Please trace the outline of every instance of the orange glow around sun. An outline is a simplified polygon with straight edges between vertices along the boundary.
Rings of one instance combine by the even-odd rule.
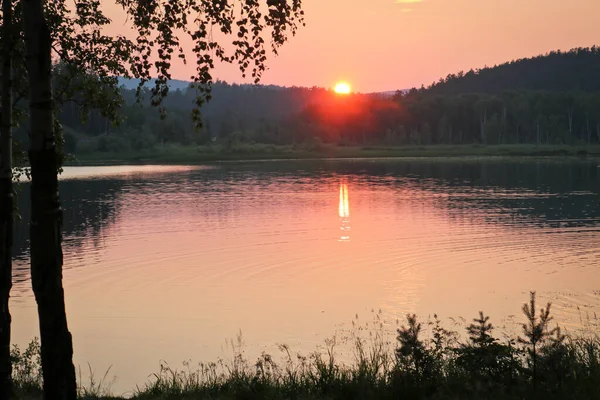
[[[334,91],[338,94],[350,94],[351,92],[351,88],[349,84],[345,82],[341,82],[337,83],[334,89]]]

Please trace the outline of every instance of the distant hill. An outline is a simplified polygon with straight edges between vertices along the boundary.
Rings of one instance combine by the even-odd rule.
[[[202,106],[202,115],[205,121],[209,121],[213,125],[220,125],[225,121],[230,121],[234,119],[247,121],[270,120],[279,120],[298,113],[311,104],[319,104],[329,101],[333,93],[328,89],[317,87],[308,88],[304,87],[287,87],[274,85],[230,84],[223,81],[217,81],[213,84],[211,101]],[[196,92],[188,89],[191,82],[179,80],[173,80],[169,82],[171,91],[163,103],[167,110],[182,110],[190,114],[195,102]],[[133,104],[135,100],[134,91],[139,84],[139,80],[133,79],[121,79],[121,85],[126,89],[123,93],[128,104]],[[398,91],[390,91],[365,94],[357,94],[357,96],[377,96],[391,99]],[[145,86],[151,88],[154,82],[148,82]],[[147,97],[145,104],[149,106]]]
[[[266,89],[276,91],[284,91],[297,88],[293,87],[289,87],[269,84],[270,85],[240,84],[235,84],[234,86],[243,89],[251,90],[257,88]],[[191,81],[179,80],[171,80],[169,83],[169,87],[173,90],[180,90],[184,91],[188,89],[191,84]],[[140,81],[139,79],[133,79],[119,78],[119,84],[128,90],[132,90],[137,89]],[[391,97],[396,94],[399,90],[390,90],[392,91],[374,92],[368,94],[381,95]],[[151,88],[154,84],[154,80],[152,80],[144,86]],[[214,86],[217,87],[221,84],[226,84],[226,82],[221,81],[217,81]],[[405,92],[409,89],[402,89],[401,92]],[[317,89],[323,89],[322,87]]]
[[[133,79],[119,78],[119,82],[121,86],[125,87],[125,89],[132,90],[137,88],[140,82],[140,79]],[[171,80],[169,83],[169,87],[174,90],[185,90],[189,87],[190,83],[189,81],[177,80]],[[151,81],[144,86],[151,87],[154,85],[154,80]]]
[[[398,89],[400,90],[387,91],[377,92],[367,93],[370,95],[377,95],[379,96],[391,98],[400,92],[401,93],[406,93],[410,90],[408,89]]]
[[[426,88],[426,92],[433,94],[488,93],[498,93],[505,90],[521,89],[539,91],[578,92],[600,92],[600,48],[595,46],[591,48],[576,48],[566,52],[562,51],[556,51],[530,58],[520,59],[495,66],[451,74]]]

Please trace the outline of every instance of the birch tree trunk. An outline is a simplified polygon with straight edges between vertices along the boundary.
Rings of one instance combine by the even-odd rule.
[[[7,399],[12,396],[12,368],[10,356],[11,330],[11,317],[9,307],[10,292],[12,287],[12,250],[13,228],[13,199],[12,176],[12,45],[12,0],[2,0],[3,17],[2,26],[2,34],[3,40],[1,44],[2,70],[1,95],[2,107],[0,127],[0,145],[1,149],[0,156],[0,398]]]
[[[59,400],[76,399],[76,382],[75,371],[72,360],[72,338],[67,325],[62,278],[62,214],[58,191],[58,177],[59,157],[56,146],[56,130],[54,125],[53,104],[51,85],[51,35],[44,13],[44,2],[40,0],[23,0],[23,13],[27,63],[27,71],[30,84],[30,118],[31,122],[29,158],[31,170],[31,221],[30,225],[31,267],[32,285],[38,307],[40,330],[42,365],[45,399]]]

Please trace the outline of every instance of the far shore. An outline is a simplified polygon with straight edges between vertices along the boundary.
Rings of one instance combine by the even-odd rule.
[[[75,159],[65,164],[69,166],[96,165],[159,164],[199,164],[216,162],[235,161],[314,159],[375,158],[437,158],[446,157],[450,158],[463,157],[518,157],[589,158],[600,159],[600,145],[578,146],[560,145],[435,145],[411,146],[357,146],[321,145],[310,148],[306,146],[286,146],[253,144],[251,145],[241,145],[230,148],[222,146],[165,146],[150,150],[135,152],[100,152],[85,154],[75,154]]]

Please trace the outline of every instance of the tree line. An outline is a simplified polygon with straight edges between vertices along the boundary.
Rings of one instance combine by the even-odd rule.
[[[544,92],[518,90],[492,94],[471,93],[455,95],[438,95],[413,90],[407,93],[399,93],[390,101],[372,98],[363,102],[360,111],[345,109],[342,105],[333,103],[326,107],[313,107],[305,109],[297,118],[303,132],[314,135],[327,142],[343,141],[359,144],[383,144],[388,145],[409,144],[416,145],[439,144],[583,144],[600,143],[600,93],[578,93]]]
[[[206,144],[217,138],[223,140],[239,131],[245,131],[265,125],[272,125],[287,118],[300,111],[314,100],[327,94],[327,90],[322,88],[310,88],[228,84],[219,80],[212,85],[210,101],[202,106],[202,126],[198,127],[197,123],[191,118],[198,93],[195,88],[172,90],[163,102],[166,112],[166,118],[162,118],[151,105],[151,90],[145,86],[138,97],[136,89],[121,88],[124,103],[119,109],[119,114],[122,120],[118,126],[114,125],[109,117],[103,116],[100,109],[85,110],[87,119],[81,119],[82,108],[75,102],[71,102],[60,110],[58,117],[65,129],[66,150],[73,153],[80,151],[137,151],[151,148],[159,144],[176,143],[185,145]],[[27,129],[24,127],[15,133],[15,137],[22,143],[28,142]],[[255,138],[257,142],[270,142],[270,138]]]
[[[499,93],[506,90],[513,90],[518,89],[534,91],[585,92],[600,92],[600,49],[597,45],[590,48],[579,47],[566,51],[557,50],[534,57],[515,60],[498,65],[449,74],[421,90],[434,94],[454,95],[464,93]]]
[[[583,145],[600,143],[600,92],[565,92],[509,90],[495,94],[469,93],[454,95],[441,95],[414,89],[407,92],[399,92],[394,96],[353,94],[348,96],[341,96],[324,89],[271,89],[262,87],[247,89],[222,83],[214,95],[215,103],[209,103],[203,111],[203,127],[198,130],[190,118],[193,90],[175,92],[168,100],[168,114],[164,120],[150,107],[131,102],[122,106],[120,112],[124,119],[120,126],[114,126],[97,112],[92,112],[87,122],[80,122],[78,107],[64,108],[60,115],[64,126],[68,128],[65,136],[67,149],[73,153],[135,151],[150,149],[160,144],[202,145],[219,144],[227,146],[237,143],[260,143],[282,145],[317,142],[365,146],[370,145],[493,144],[548,144]]]
[[[496,66],[452,74],[426,87],[397,92],[394,96],[379,94],[355,94],[340,96],[324,88],[310,88],[228,84],[217,80],[212,87],[211,101],[202,106],[202,128],[189,116],[194,114],[198,89],[178,80],[163,104],[169,111],[164,119],[153,109],[153,88],[132,88],[134,81],[120,80],[123,103],[117,108],[123,122],[116,127],[100,110],[71,103],[60,110],[59,119],[66,128],[65,143],[68,151],[75,153],[97,152],[141,151],[163,144],[199,145],[218,144],[230,147],[236,143],[294,144],[319,142],[362,145],[493,144],[592,144],[600,142],[600,48],[594,47],[552,52],[532,58],[516,60]],[[16,132],[16,137],[26,142],[26,129]],[[82,121],[82,112],[89,117]]]

